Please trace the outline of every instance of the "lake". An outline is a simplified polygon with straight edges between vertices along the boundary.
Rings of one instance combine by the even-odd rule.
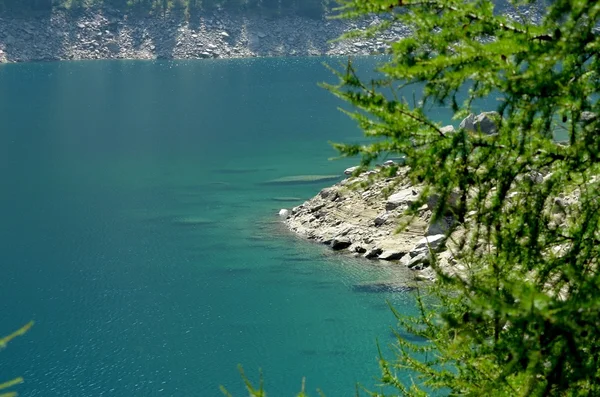
[[[8,334],[30,320],[37,322],[30,332],[9,344],[0,354],[0,382],[22,374],[26,382],[15,389],[23,396],[220,396],[219,385],[224,385],[236,396],[246,396],[236,365],[241,364],[250,378],[256,381],[261,368],[269,396],[290,396],[299,391],[303,376],[312,395],[318,387],[329,397],[353,395],[357,381],[370,389],[377,385],[377,339],[387,353],[395,322],[385,300],[404,313],[415,313],[410,294],[366,293],[352,289],[358,283],[385,278],[392,269],[330,252],[327,248],[298,239],[284,230],[277,216],[278,209],[295,207],[332,182],[301,184],[264,183],[277,178],[300,175],[340,175],[357,160],[328,160],[336,155],[328,141],[354,142],[363,139],[354,123],[335,108],[345,105],[316,84],[322,81],[335,82],[335,77],[322,66],[323,58],[170,61],[106,61],[5,65],[0,67],[0,232],[1,310],[0,335]],[[380,59],[366,58],[355,61],[359,70],[371,70]],[[330,58],[326,61],[334,65],[345,60]]]

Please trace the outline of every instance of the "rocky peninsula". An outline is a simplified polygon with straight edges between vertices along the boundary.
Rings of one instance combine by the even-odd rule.
[[[333,250],[345,252],[371,260],[391,262],[414,271],[415,278],[419,280],[433,280],[436,272],[430,267],[432,253],[436,253],[437,266],[447,273],[464,271],[463,266],[455,260],[453,253],[454,244],[465,232],[465,228],[456,228],[449,234],[455,221],[450,211],[441,219],[433,220],[433,214],[440,200],[435,194],[431,195],[415,214],[407,215],[407,210],[420,200],[423,187],[409,183],[407,176],[409,168],[403,165],[403,158],[389,160],[373,169],[357,174],[358,166],[345,170],[347,178],[328,188],[323,189],[314,197],[291,210],[282,209],[279,214],[291,231],[310,240],[330,246]],[[459,129],[491,135],[497,132],[495,120],[498,114],[494,112],[484,112],[478,115],[471,114],[460,123]],[[376,284],[379,289],[393,290],[398,287],[396,279]],[[448,125],[440,129],[447,134],[455,133],[454,126]],[[450,197],[449,207],[458,199]]]
[[[445,251],[446,232],[452,221],[451,217],[432,223],[432,212],[435,206],[434,198],[420,208],[416,217],[410,217],[405,214],[407,209],[417,200],[421,192],[421,187],[412,185],[403,178],[409,170],[391,159],[383,165],[357,175],[353,175],[330,187],[323,189],[314,197],[291,210],[283,209],[280,213],[287,227],[292,231],[310,240],[328,245],[334,250],[373,260],[392,261],[416,271],[415,275],[421,279],[433,279],[435,273],[428,267],[431,258],[430,250],[444,250],[439,257],[442,266],[456,265],[450,251]],[[381,178],[376,175],[388,167],[397,168],[397,176],[392,178]],[[354,170],[348,168],[347,173],[351,174]]]

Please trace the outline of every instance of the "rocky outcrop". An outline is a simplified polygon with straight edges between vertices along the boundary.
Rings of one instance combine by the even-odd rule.
[[[408,169],[389,162],[379,168],[346,179],[328,188],[323,189],[316,196],[299,206],[292,208],[285,222],[289,229],[309,239],[331,246],[332,249],[373,260],[392,261],[414,270],[419,270],[418,277],[430,279],[434,276],[432,270],[426,270],[431,260],[431,251],[444,251],[446,237],[444,233],[452,222],[451,218],[431,222],[433,207],[437,201],[432,200],[418,208],[417,217],[413,219],[405,215],[406,210],[417,203],[421,191],[420,187],[400,182]],[[399,178],[373,179],[368,181],[385,166],[399,167],[397,171]],[[453,260],[450,255],[441,255],[448,264]],[[435,234],[427,233],[431,231],[440,232]]]

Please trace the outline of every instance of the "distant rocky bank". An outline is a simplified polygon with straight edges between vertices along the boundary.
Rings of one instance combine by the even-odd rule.
[[[100,59],[176,59],[221,58],[335,55],[365,55],[385,52],[389,42],[410,33],[407,28],[397,27],[375,39],[360,39],[331,42],[345,32],[364,28],[379,21],[376,17],[358,22],[344,20],[312,19],[296,16],[269,18],[257,15],[234,15],[219,11],[187,18],[173,14],[141,17],[129,15],[113,9],[102,8],[79,11],[55,11],[51,13],[23,19],[0,14],[0,62],[13,62]]]
[[[368,55],[385,53],[389,47],[389,43],[410,35],[408,27],[398,25],[372,39],[356,39],[331,42],[347,32],[366,29],[380,21],[378,16],[373,15],[360,20],[330,19],[326,16],[316,19],[291,15],[287,16],[269,17],[257,14],[251,15],[234,14],[221,10],[190,16],[174,13],[143,16],[105,7],[94,9],[68,10],[55,10],[48,13],[19,17],[0,13],[0,63],[15,62],[96,59],[182,59],[341,55]],[[506,1],[497,0],[496,11],[516,20],[526,18],[534,22],[539,22],[541,13],[538,3],[516,9]]]

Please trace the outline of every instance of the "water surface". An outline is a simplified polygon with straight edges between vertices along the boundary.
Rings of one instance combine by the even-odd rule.
[[[384,347],[392,342],[390,328],[395,322],[384,301],[389,299],[402,313],[414,311],[408,294],[363,294],[351,289],[354,284],[386,277],[391,270],[335,254],[317,245],[296,239],[284,231],[275,215],[280,208],[295,206],[332,182],[281,185],[263,183],[276,178],[306,174],[341,174],[353,161],[328,161],[335,154],[327,141],[357,141],[362,137],[352,121],[335,109],[342,104],[315,83],[334,80],[319,58],[169,62],[84,62],[9,65],[0,67],[0,204],[1,334],[7,334],[32,318],[36,326],[1,353],[0,370],[3,379],[23,374],[27,382],[18,388],[22,396],[218,396],[221,383],[238,396],[245,395],[236,366],[241,363],[253,380],[261,367],[271,396],[286,396],[298,391],[302,377],[306,377],[308,390],[322,389],[329,397],[353,395],[356,381],[372,388],[378,375],[376,337]],[[363,70],[372,68],[376,59],[362,59],[357,62]]]

